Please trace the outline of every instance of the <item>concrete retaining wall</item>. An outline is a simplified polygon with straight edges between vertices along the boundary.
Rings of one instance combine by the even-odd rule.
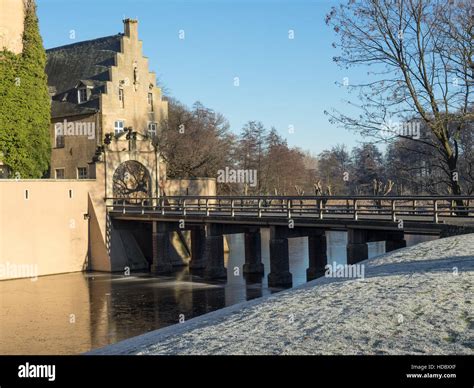
[[[89,224],[87,219],[84,215],[88,214],[89,191],[93,191],[96,182],[89,180],[0,180],[0,280],[25,277],[80,271],[86,268],[88,256],[88,244]]]

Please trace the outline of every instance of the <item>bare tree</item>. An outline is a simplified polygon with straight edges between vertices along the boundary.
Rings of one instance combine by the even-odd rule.
[[[262,163],[264,155],[266,151],[265,136],[266,138],[267,131],[263,124],[258,121],[249,121],[243,127],[240,134],[238,148],[236,152],[239,167],[245,170],[257,170],[257,183],[254,191],[258,193],[262,190]],[[250,188],[248,183],[244,183],[244,193],[246,196],[249,192]]]
[[[374,144],[369,143],[365,143],[352,149],[352,169],[350,182],[353,192],[358,195],[364,194],[367,195],[371,194],[374,180],[381,180],[384,176],[384,171],[383,158],[381,152]]]
[[[267,136],[265,140],[265,152],[259,173],[260,175],[261,188],[260,192],[263,194],[268,194],[272,192],[277,192],[283,195],[297,192],[300,196],[307,188],[308,178],[312,172],[305,166],[305,154],[296,148],[290,148],[285,140],[277,134],[276,130],[272,128]]]
[[[225,117],[196,102],[191,110],[179,102],[171,99],[169,103],[169,115],[168,120],[164,121],[160,132],[155,140],[167,164],[167,175],[173,178],[216,177],[218,170],[229,165],[230,151],[233,137],[228,133],[229,125]]]
[[[324,182],[325,187],[330,187],[334,193],[339,195],[348,194],[350,189],[348,183],[352,177],[352,165],[349,154],[344,145],[336,145],[329,150],[325,150],[318,155],[318,179]]]
[[[381,180],[374,179],[373,182],[373,192],[374,196],[386,196],[391,193],[392,189],[393,189],[394,183],[392,180],[388,180],[386,184]],[[374,201],[376,205],[380,210],[382,207],[382,202],[379,198]]]
[[[473,121],[472,94],[473,20],[469,0],[350,0],[345,4],[332,8],[325,21],[339,34],[340,42],[334,45],[342,51],[334,60],[343,68],[354,66],[370,66],[368,82],[361,84],[348,84],[349,90],[357,92],[358,103],[349,103],[359,108],[360,115],[355,118],[334,110],[327,112],[331,121],[379,141],[389,141],[400,137],[424,144],[439,161],[449,192],[459,196],[462,190],[459,179],[460,138],[473,135],[468,126]],[[417,136],[410,132],[385,130],[388,122],[401,122],[415,124],[412,120],[420,120],[425,131]]]

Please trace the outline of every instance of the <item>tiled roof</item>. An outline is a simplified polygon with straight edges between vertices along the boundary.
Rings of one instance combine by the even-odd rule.
[[[88,115],[96,113],[98,110],[98,106],[93,108],[92,104],[76,104],[67,102],[63,102],[52,100],[51,109],[51,114],[52,118],[58,118],[71,116],[84,115]],[[99,100],[91,101],[91,102],[95,103]]]
[[[115,59],[116,53],[120,52],[122,33],[117,35],[105,37],[54,48],[46,50],[47,56],[46,72],[48,76],[48,83],[50,90],[54,90],[55,94],[52,98],[56,102],[52,104],[52,117],[61,117],[76,112],[87,112],[90,107],[94,110],[98,108],[98,96],[105,90],[105,82],[109,80],[109,67],[115,65]],[[90,101],[83,104],[77,105],[77,94],[75,88],[80,82],[91,89]]]

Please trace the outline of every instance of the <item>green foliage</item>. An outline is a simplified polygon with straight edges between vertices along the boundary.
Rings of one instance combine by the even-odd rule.
[[[50,101],[47,86],[47,78],[45,72],[46,56],[39,30],[35,7],[32,3],[26,10],[23,40],[23,54],[16,55],[6,50],[0,51],[0,159],[11,168],[13,175],[25,178],[41,178],[49,167],[50,151],[49,127],[50,121]]]

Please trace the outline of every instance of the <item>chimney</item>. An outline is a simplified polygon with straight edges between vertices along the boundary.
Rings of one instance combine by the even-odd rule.
[[[124,33],[125,35],[133,40],[138,40],[138,20],[128,18],[123,21],[124,23]]]

